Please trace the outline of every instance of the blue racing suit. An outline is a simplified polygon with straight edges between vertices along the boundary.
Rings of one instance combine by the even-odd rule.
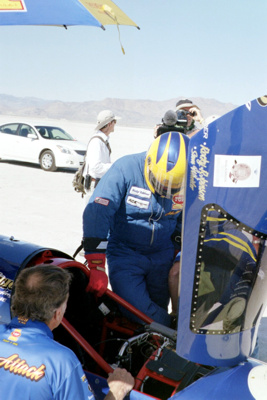
[[[0,398],[7,400],[50,400],[54,399],[59,400],[68,400],[77,398],[83,400],[94,400],[94,396],[89,389],[87,380],[81,365],[74,353],[69,349],[53,340],[53,334],[49,328],[45,323],[36,321],[15,318],[7,325],[0,325]]]
[[[123,157],[116,161],[100,181],[85,209],[83,216],[84,246],[85,252],[105,252],[102,247],[103,241],[108,240],[107,251],[106,251],[109,270],[109,278],[113,291],[150,317],[155,321],[166,325],[170,325],[170,317],[167,311],[169,299],[168,280],[168,274],[174,260],[174,245],[171,237],[176,228],[177,220],[182,208],[182,202],[180,196],[173,196],[173,199],[168,199],[152,193],[147,186],[144,175],[144,167],[146,152]]]

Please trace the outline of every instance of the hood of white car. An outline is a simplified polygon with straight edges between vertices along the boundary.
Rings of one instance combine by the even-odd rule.
[[[75,141],[67,140],[51,140],[47,141],[54,144],[52,145],[57,145],[74,150],[82,150],[86,151],[87,147],[88,146],[84,143],[79,141],[73,140]]]

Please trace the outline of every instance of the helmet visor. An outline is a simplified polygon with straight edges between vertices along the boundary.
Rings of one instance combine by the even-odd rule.
[[[171,198],[172,196],[180,191],[183,185],[184,176],[179,177],[175,177],[168,173],[168,177],[167,174],[162,172],[163,171],[158,170],[156,174],[153,173],[151,169],[149,169],[148,174],[149,180],[151,184],[155,191],[156,192],[162,197]]]

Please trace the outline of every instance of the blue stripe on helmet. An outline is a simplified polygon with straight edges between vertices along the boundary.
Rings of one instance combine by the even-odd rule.
[[[167,172],[168,172],[174,168],[178,160],[180,152],[180,145],[181,137],[179,133],[177,135],[177,132],[172,132],[171,135],[171,139],[168,154],[167,168]]]
[[[156,163],[158,163],[162,156],[166,148],[167,143],[169,136],[169,134],[164,134],[160,136],[160,138],[158,148],[156,160]]]

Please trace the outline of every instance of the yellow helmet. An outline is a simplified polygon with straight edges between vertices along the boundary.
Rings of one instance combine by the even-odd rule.
[[[157,192],[160,196],[170,198],[182,188],[183,181],[186,169],[188,138],[179,132],[167,132],[154,140],[149,149],[146,156],[144,173],[146,182],[152,193]]]

